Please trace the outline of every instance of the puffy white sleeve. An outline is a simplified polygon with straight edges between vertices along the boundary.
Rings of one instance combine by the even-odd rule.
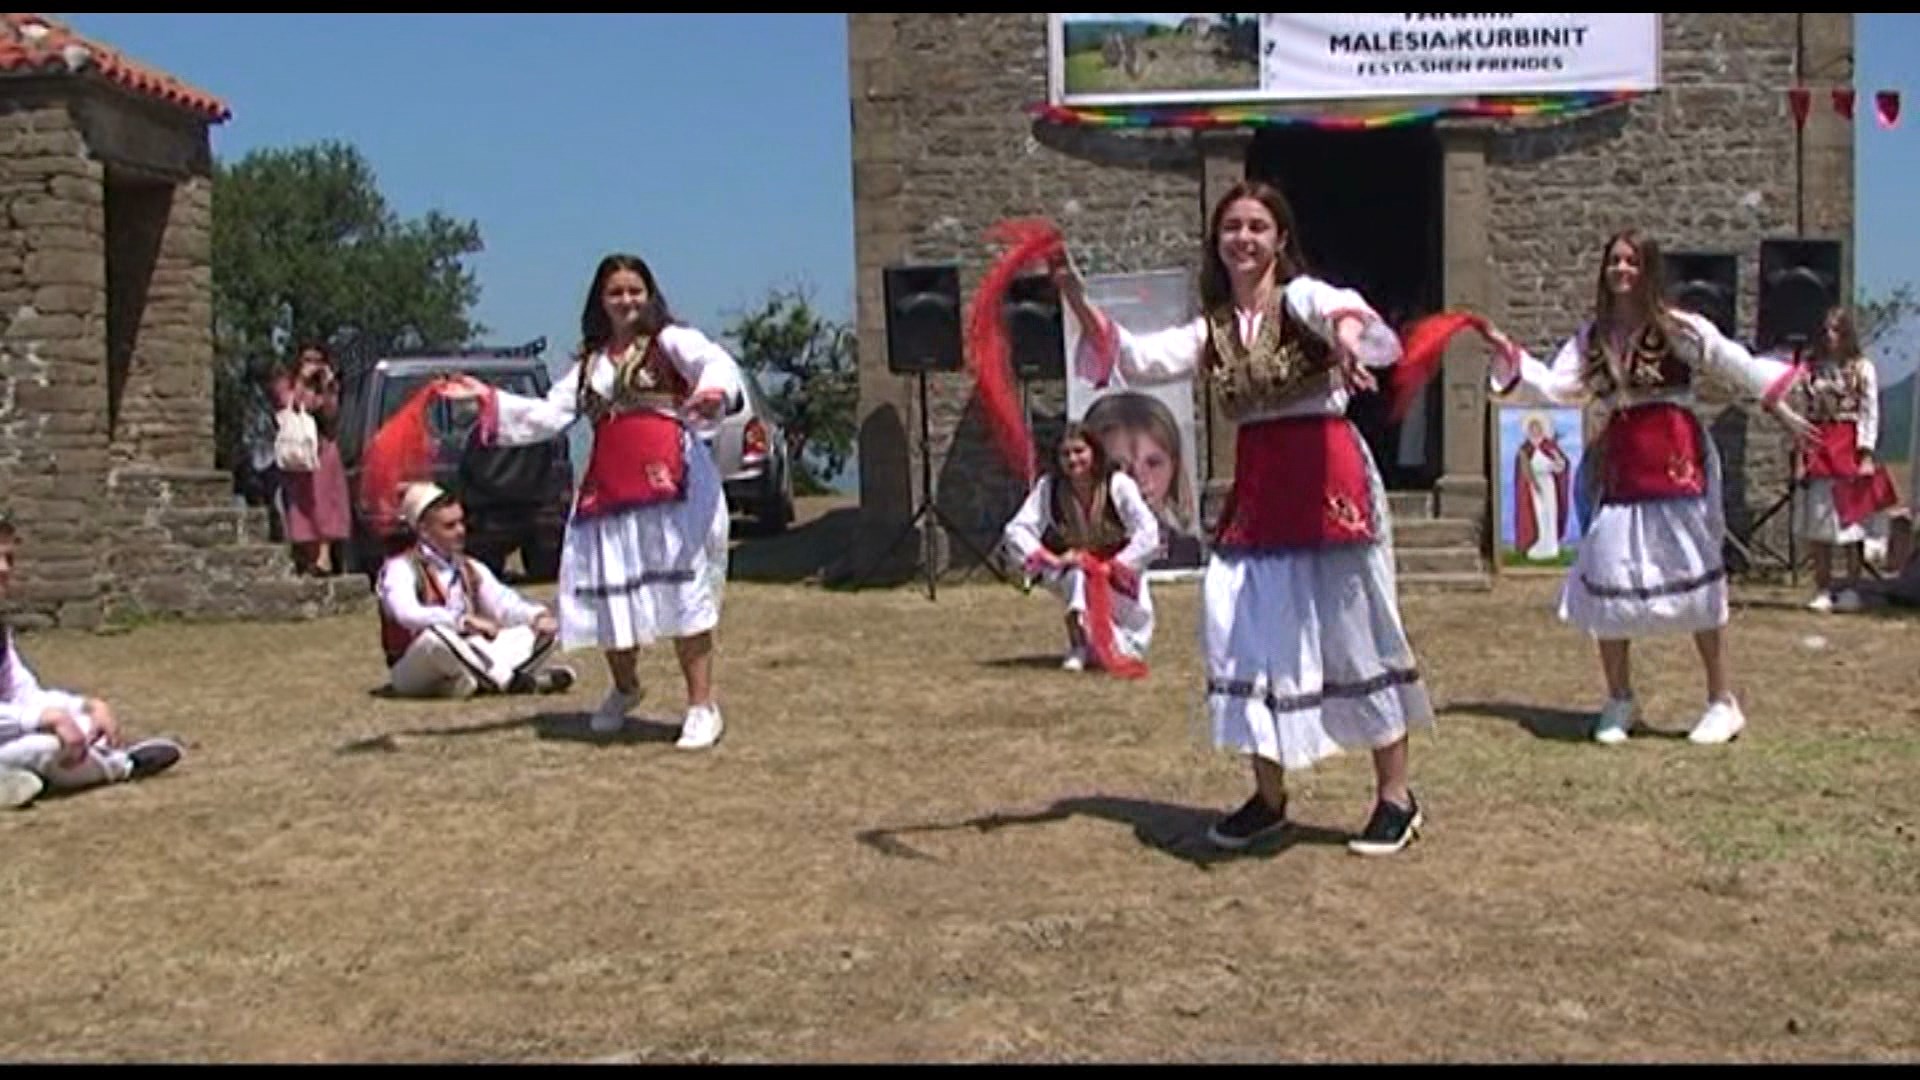
[[[520,446],[538,444],[562,434],[576,420],[579,382],[587,365],[596,362],[597,356],[574,362],[568,372],[552,386],[544,397],[534,398],[496,388],[494,398],[499,422],[492,442],[501,446]]]
[[[1147,334],[1135,334],[1102,312],[1100,316],[1104,326],[1116,339],[1116,355],[1112,360],[1127,384],[1136,386],[1180,381],[1191,377],[1198,368],[1207,342],[1207,327],[1204,318],[1196,317],[1186,323]],[[1075,367],[1082,378],[1099,386],[1106,386],[1112,374],[1098,353],[1098,334],[1083,330],[1076,350]]]
[[[1137,573],[1143,573],[1158,555],[1161,547],[1159,520],[1146,502],[1135,480],[1123,471],[1116,471],[1110,481],[1109,492],[1120,517],[1127,529],[1129,537],[1127,545],[1114,558]]]
[[[49,709],[62,709],[77,718],[85,711],[85,700],[79,696],[62,691],[43,688],[20,652],[9,631],[0,630],[9,637],[6,655],[0,666],[0,743],[40,730],[40,717]]]
[[[1370,304],[1356,290],[1338,287],[1306,275],[1298,275],[1287,283],[1283,296],[1291,315],[1330,345],[1339,344],[1338,327],[1347,319],[1359,319],[1363,325],[1356,356],[1363,365],[1378,368],[1391,366],[1400,360],[1402,352],[1400,338]]]
[[[540,605],[532,602],[504,584],[484,563],[476,559],[472,563],[477,580],[476,584],[481,606],[499,620],[502,626],[526,626],[545,611]]]
[[[1878,401],[1879,391],[1876,368],[1872,360],[1862,357],[1855,362],[1861,366],[1864,397],[1857,429],[1858,448],[1864,453],[1872,454],[1876,451],[1879,431],[1880,413]]]
[[[423,605],[418,598],[418,582],[412,560],[403,556],[388,558],[382,569],[377,586],[378,598],[389,617],[412,634],[418,634],[433,626],[457,628],[460,619],[448,607]]]
[[[1792,386],[1799,371],[1791,362],[1771,358],[1756,357],[1743,346],[1724,335],[1711,320],[1691,312],[1671,311],[1672,316],[1698,335],[1701,353],[1697,362],[1704,372],[1751,398],[1770,406],[1778,402]]]
[[[1591,326],[1584,326],[1564,342],[1550,363],[1543,363],[1523,348],[1510,356],[1495,355],[1489,372],[1494,396],[1520,404],[1579,406],[1587,402],[1589,395],[1581,375],[1582,357]]]
[[[742,377],[739,365],[732,355],[697,328],[676,324],[663,329],[658,336],[658,345],[687,381],[695,395],[707,390],[719,390],[725,395],[729,411],[739,407],[743,393]]]
[[[1050,473],[1040,478],[1016,514],[1007,524],[1003,532],[1003,541],[1009,551],[1029,570],[1034,569],[1043,546],[1042,537],[1047,527],[1052,477]]]

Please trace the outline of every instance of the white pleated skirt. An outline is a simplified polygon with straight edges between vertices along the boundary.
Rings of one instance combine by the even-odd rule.
[[[1370,453],[1366,456],[1377,537],[1370,543],[1273,552],[1213,552],[1204,575],[1202,631],[1208,666],[1208,708],[1217,747],[1263,758],[1290,770],[1303,770],[1341,752],[1381,749],[1404,739],[1411,729],[1434,726],[1434,711],[1399,613],[1391,524],[1384,487]]]
[[[688,490],[685,499],[588,519],[570,518],[565,535],[559,582],[559,622],[564,649],[624,650],[649,646],[658,640],[691,637],[714,629],[719,621],[727,572],[730,520],[721,480],[708,445],[683,429],[682,444],[686,457]]]
[[[1711,436],[1701,433],[1708,474],[1707,491],[1700,497],[1620,504],[1599,504],[1562,589],[1559,617],[1600,641],[1703,632],[1726,626],[1729,615],[1728,581],[1723,554],[1725,535],[1721,462]],[[1589,455],[1582,464],[1594,463],[1595,474],[1582,477],[1583,483],[1596,484],[1598,455]]]

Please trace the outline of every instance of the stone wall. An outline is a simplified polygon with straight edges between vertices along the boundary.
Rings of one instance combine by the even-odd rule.
[[[114,418],[112,449],[114,463],[139,463],[171,467],[210,467],[214,460],[211,280],[211,183],[203,176],[172,184],[119,181],[110,174],[106,195],[110,277],[109,370],[125,380]]]
[[[105,570],[101,524],[107,463],[105,365],[106,307],[101,166],[87,157],[84,139],[63,102],[24,95],[0,102],[0,496],[26,535],[27,547],[10,602],[21,624],[91,625],[100,619]]]
[[[72,83],[13,82],[0,102],[0,504],[11,513],[24,539],[23,557],[7,606],[15,626],[93,626],[107,620],[159,617],[302,617],[368,606],[365,579],[303,580],[293,577],[286,545],[268,542],[265,510],[234,507],[229,475],[214,469],[210,156],[205,123],[147,103]]]
[[[1191,264],[1204,219],[1205,174],[1224,164],[1190,133],[1065,130],[1034,126],[1023,107],[1046,98],[1046,35],[1044,14],[876,13],[849,15],[859,326],[862,341],[860,462],[866,542],[889,539],[918,499],[917,427],[911,381],[887,372],[881,268],[891,262],[958,260],[967,291],[993,253],[980,239],[988,223],[1019,214],[1044,214],[1065,225],[1086,273],[1130,271]],[[1741,253],[1741,328],[1750,335],[1756,307],[1757,250],[1762,237],[1793,235],[1803,210],[1807,235],[1846,239],[1845,264],[1853,261],[1852,134],[1821,107],[1798,141],[1784,101],[1799,62],[1818,86],[1851,80],[1851,14],[1666,14],[1664,92],[1647,101],[1574,121],[1487,131],[1485,165],[1460,174],[1485,189],[1486,241],[1466,244],[1449,231],[1449,275],[1469,256],[1489,262],[1485,307],[1542,350],[1569,331],[1571,314],[1590,306],[1597,244],[1611,230],[1627,222],[1652,230],[1670,248],[1723,249]],[[961,528],[990,536],[1018,495],[972,419],[965,375],[934,383],[933,454],[941,505]],[[1716,416],[1715,433],[1728,464],[1734,525],[1776,497],[1785,480],[1785,446],[1770,421]],[[1061,388],[1037,387],[1036,410],[1060,413]]]
[[[962,265],[963,303],[997,251],[983,239],[989,225],[1012,216],[1045,215],[1066,228],[1081,269],[1088,274],[1188,265],[1202,223],[1200,154],[1186,133],[1101,133],[1038,128],[1023,110],[1046,97],[1044,14],[849,14],[856,228],[858,235],[858,328],[862,341],[885,345],[882,267],[891,263],[956,261]],[[967,375],[930,377],[932,447],[939,504],[959,529],[990,539],[1025,495],[985,438]],[[918,500],[918,408],[914,380],[888,373],[884,346],[861,350],[861,500],[871,515],[863,540],[888,540]],[[1064,418],[1064,385],[1055,381],[1032,387],[1036,426],[1043,442]],[[907,542],[894,554],[910,558],[914,548]]]
[[[1794,80],[1797,14],[1670,13],[1665,16],[1664,91],[1660,96],[1575,122],[1504,134],[1489,145],[1490,247],[1496,270],[1495,315],[1540,355],[1549,355],[1593,305],[1600,243],[1611,233],[1628,225],[1647,231],[1667,249],[1738,253],[1740,282],[1737,324],[1740,338],[1752,340],[1757,317],[1759,248],[1762,238],[1795,236],[1801,214],[1795,134],[1783,90]],[[1707,410],[1726,466],[1730,524],[1740,533],[1751,516],[1780,497],[1788,481],[1787,440],[1772,420],[1717,406]],[[1843,239],[1847,267],[1853,259],[1851,139],[1806,156],[1806,235]],[[1851,48],[1851,16],[1808,16],[1819,49]],[[1786,516],[1781,514],[1765,535],[1783,551]],[[1817,117],[1808,126],[1816,142],[1829,126]]]

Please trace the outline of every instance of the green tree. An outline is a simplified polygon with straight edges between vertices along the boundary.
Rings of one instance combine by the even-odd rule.
[[[392,352],[465,346],[485,331],[469,314],[480,293],[476,277],[460,260],[483,249],[478,226],[433,211],[416,220],[401,220],[388,205],[366,160],[350,145],[328,142],[297,148],[254,151],[234,164],[218,163],[213,179],[213,265],[216,383],[216,439],[225,465],[235,449],[251,385],[305,340],[326,341],[351,381],[358,366]]]
[[[854,447],[858,396],[857,339],[851,326],[821,316],[804,288],[775,289],[759,307],[739,317],[725,332],[743,366],[755,373],[783,430],[796,492],[819,493],[844,467]]]

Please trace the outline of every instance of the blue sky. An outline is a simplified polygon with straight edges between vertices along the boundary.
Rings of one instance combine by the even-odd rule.
[[[234,159],[251,149],[343,138],[363,149],[396,211],[409,217],[434,209],[478,221],[488,249],[474,261],[483,289],[477,315],[503,344],[545,335],[557,351],[573,342],[586,280],[599,256],[614,249],[638,250],[652,262],[678,312],[717,336],[730,316],[781,284],[809,284],[826,314],[851,317],[854,278],[848,80],[844,15],[83,15],[61,15],[76,28],[228,99],[236,115],[215,133],[215,154]],[[1857,17],[1858,278],[1869,291],[1920,278],[1920,216],[1910,209],[1920,160],[1920,15],[1861,13]],[[1872,121],[1871,93],[1884,87],[1903,90],[1908,113],[1891,133]],[[1886,356],[1895,378],[1910,365]]]

